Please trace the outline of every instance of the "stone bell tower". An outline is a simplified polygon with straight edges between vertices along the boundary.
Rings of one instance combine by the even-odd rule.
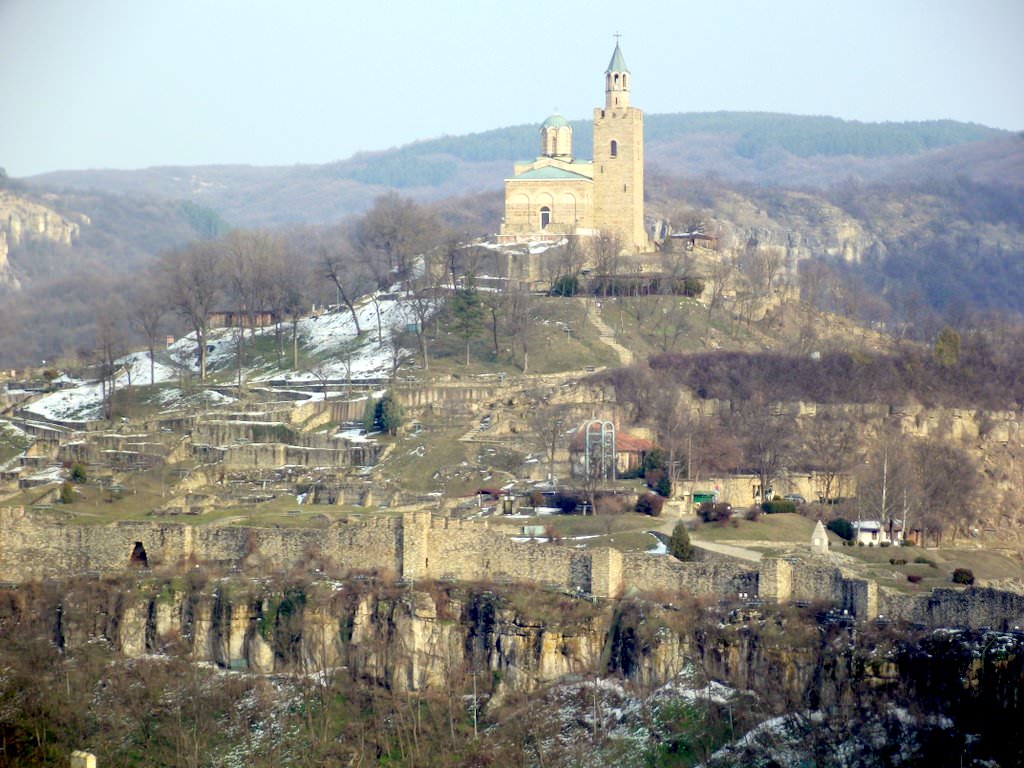
[[[605,73],[605,106],[594,110],[593,129],[594,152],[593,159],[593,218],[597,227],[618,237],[623,251],[631,253],[647,250],[649,245],[644,224],[644,180],[643,111],[630,105],[630,86],[632,77],[617,41],[611,60]]]

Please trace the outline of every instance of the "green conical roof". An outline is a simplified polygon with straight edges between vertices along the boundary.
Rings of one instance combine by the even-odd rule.
[[[616,43],[616,46],[605,74],[614,72],[625,73],[629,73],[629,71],[618,43]]]

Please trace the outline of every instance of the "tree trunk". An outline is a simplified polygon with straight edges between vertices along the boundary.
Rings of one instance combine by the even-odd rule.
[[[423,367],[425,371],[429,369],[428,348],[426,336],[426,330],[421,322],[417,334],[417,339],[419,343],[420,352],[423,363]]]
[[[356,337],[360,336],[362,331],[359,322],[358,316],[353,304],[350,300],[345,292],[342,292],[343,299],[351,313],[355,325],[356,333]]]
[[[196,325],[196,331],[199,361],[200,381],[204,382],[206,378],[206,357],[207,353],[206,346],[205,329]]]
[[[497,357],[499,353],[498,324],[497,308],[493,306],[491,307],[492,325],[492,332],[494,351],[495,356]]]
[[[375,292],[372,299],[375,307],[378,336],[378,345],[383,346],[382,328],[381,313],[378,298]]]

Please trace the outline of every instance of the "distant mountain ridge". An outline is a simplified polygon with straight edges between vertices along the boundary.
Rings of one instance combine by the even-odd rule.
[[[424,140],[386,151],[359,153],[345,160],[319,165],[267,166],[229,165],[151,168],[136,170],[57,171],[29,178],[27,182],[51,189],[74,189],[193,201],[220,213],[228,222],[241,226],[261,226],[298,222],[325,224],[365,210],[376,196],[391,188],[422,201],[499,189],[515,161],[537,156],[539,124],[528,124],[463,135]],[[919,178],[933,160],[939,162],[933,172],[944,176],[943,163],[978,181],[976,167],[957,153],[969,147],[974,154],[996,154],[1001,168],[1011,167],[1009,183],[1024,185],[1024,142],[1011,132],[948,120],[898,123],[863,123],[831,118],[762,113],[715,112],[646,115],[645,141],[648,168],[671,175],[717,175],[724,179],[760,184],[825,187],[848,178],[870,181],[899,179],[904,172]],[[575,155],[591,157],[591,121],[573,121]]]

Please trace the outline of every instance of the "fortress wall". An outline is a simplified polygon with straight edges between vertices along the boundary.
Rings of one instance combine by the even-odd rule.
[[[610,548],[604,547],[592,551],[591,558],[591,590],[593,594],[608,598],[619,597],[623,591],[623,554]]]
[[[175,523],[127,522],[93,526],[60,524],[20,508],[0,509],[0,581],[17,582],[92,572],[113,573],[127,569],[136,541],[143,544],[151,567],[183,569],[193,564],[213,564],[269,572],[317,566],[338,577],[354,570],[376,571],[413,578],[452,578],[470,581],[507,580],[549,584],[602,597],[619,597],[625,588],[735,597],[742,593],[776,601],[824,601],[846,609],[861,620],[880,615],[928,626],[990,627],[1005,630],[1024,625],[1024,595],[990,589],[935,589],[929,596],[880,593],[874,581],[845,578],[838,568],[822,562],[765,558],[755,571],[750,563],[727,559],[681,562],[671,557],[619,552],[605,548],[582,550],[550,543],[515,542],[481,524],[431,516],[429,512],[407,513],[401,517],[371,516],[335,523],[324,529],[275,527],[193,526]]]
[[[846,578],[838,568],[827,563],[810,560],[791,561],[779,558],[765,558],[760,565],[759,594],[761,598],[781,602],[826,602],[846,610],[861,619],[872,619],[878,616],[880,609],[877,584],[868,580]]]
[[[307,565],[314,558],[321,560],[339,574],[352,570],[383,570],[397,572],[400,559],[398,528],[400,522],[392,517],[331,525],[327,530],[296,528],[256,528],[225,526],[191,526],[174,523],[125,522],[101,526],[63,525],[38,520],[32,513],[17,509],[0,510],[0,580],[17,582],[33,578],[46,578],[93,571],[118,573],[128,566],[136,542],[142,542],[151,567],[185,567],[190,563],[207,563],[228,566],[242,563],[277,570]]]
[[[17,508],[0,510],[0,580],[14,581],[61,576],[92,571],[107,572],[121,571],[128,567],[136,540],[146,542],[147,555],[167,564],[176,564],[183,561],[192,550],[191,528],[184,525],[128,522],[99,526],[63,525],[41,520],[31,512]]]
[[[1017,627],[1024,627],[1024,595],[990,588],[971,588],[963,590],[948,589],[935,589],[927,596],[885,593],[879,597],[879,611],[887,618],[930,626],[942,626],[989,627],[1006,632]]]
[[[735,597],[741,592],[753,595],[757,593],[756,565],[731,559],[682,562],[670,556],[655,557],[642,553],[624,553],[622,557],[623,582],[643,591],[686,591],[696,595],[707,594]]]
[[[590,592],[590,553],[550,543],[512,541],[506,537],[475,524],[451,519],[435,518],[429,531],[429,547],[425,552],[423,574],[433,578],[451,577],[462,580],[483,580],[504,579],[554,584],[569,589],[577,588]]]

